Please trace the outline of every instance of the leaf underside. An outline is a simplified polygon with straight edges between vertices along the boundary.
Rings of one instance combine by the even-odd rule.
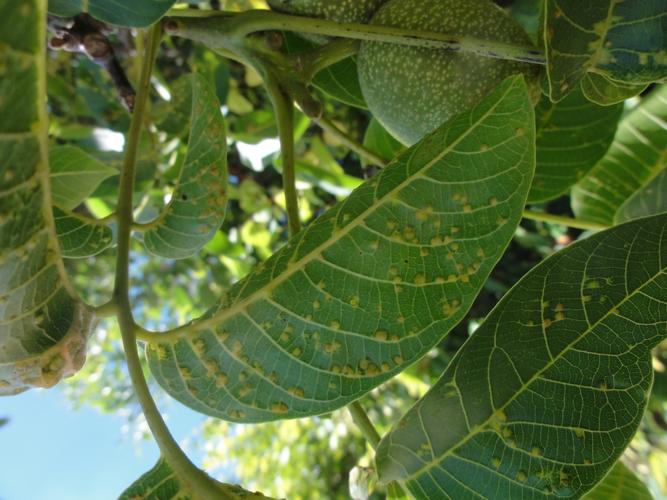
[[[0,163],[0,395],[16,394],[32,386],[49,387],[81,367],[85,356],[85,345],[92,319],[90,311],[75,300],[67,282],[59,253],[51,211],[48,182],[47,129],[45,114],[45,48],[43,38],[46,27],[46,14],[43,1],[24,1],[19,8],[9,2],[0,3],[0,157],[4,159]]]
[[[102,21],[120,26],[143,27],[149,26],[161,18],[177,0],[116,0],[112,2],[108,0],[49,0],[48,9],[50,14],[65,17],[70,17],[82,12],[87,12],[92,16]]]
[[[620,500],[652,500],[652,496],[645,484],[626,466],[619,460],[603,480],[588,493],[584,496],[584,500],[607,500],[611,499]]]
[[[256,422],[323,414],[353,401],[420,358],[463,318],[492,269],[508,244],[519,221],[534,170],[534,114],[522,77],[510,78],[471,111],[457,117],[405,153],[294,238],[287,245],[230,290],[219,306],[188,327],[188,333],[173,332],[148,345],[147,354],[151,370],[161,385],[175,398],[200,412],[231,421]]]
[[[113,234],[111,229],[103,224],[92,224],[76,215],[67,213],[54,206],[54,217],[56,230],[60,247],[61,255],[65,258],[83,258],[95,255],[110,247],[113,242]]]
[[[667,166],[662,170],[648,183],[630,197],[617,211],[615,219],[616,223],[620,223],[647,216],[667,212]]]
[[[380,443],[377,453],[378,472],[382,481],[401,479],[418,498],[517,498],[578,497],[602,479],[631,440],[642,418],[652,381],[651,349],[667,336],[667,214],[630,222],[582,240],[540,263],[511,289],[457,354],[435,386],[421,399]]]
[[[536,145],[537,153],[537,160],[535,176],[529,196],[529,202],[535,203],[550,200],[564,193],[584,176],[605,154],[613,140],[623,108],[622,104],[602,107],[591,102],[578,89],[558,103],[552,103],[547,96],[543,96],[536,109],[537,133]]]
[[[166,461],[161,457],[156,465],[149,471],[144,474],[120,495],[119,500],[199,500],[187,485],[180,479]],[[220,490],[220,498],[244,500],[258,500],[269,499],[260,493],[252,493],[244,490],[238,486],[220,483],[216,483]]]
[[[222,223],[225,216],[227,201],[227,172],[225,124],[214,89],[203,76],[194,74],[190,76],[192,88],[191,127],[187,155],[182,167],[178,184],[169,203],[157,220],[150,223],[150,227],[144,234],[144,244],[151,253],[163,257],[177,259],[189,257],[199,251],[214,235]]]
[[[548,74],[550,86],[550,97],[555,101],[560,100],[577,86],[589,70],[616,82],[635,85],[645,85],[667,79],[667,52],[665,48],[665,36],[667,21],[667,0],[592,0],[585,2],[578,0],[554,0],[546,2],[545,35]]]
[[[616,213],[626,200],[647,183],[667,165],[667,85],[657,87],[637,108],[621,121],[614,141],[603,159],[572,190],[572,208],[578,218],[605,224],[612,224]]]
[[[603,76],[593,73],[587,73],[581,83],[581,89],[586,97],[591,101],[603,106],[608,106],[620,103],[643,92],[648,85],[635,85],[612,82]]]

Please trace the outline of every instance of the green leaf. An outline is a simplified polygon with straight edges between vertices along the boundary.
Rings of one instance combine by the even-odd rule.
[[[396,157],[399,153],[405,149],[403,145],[384,129],[377,119],[372,118],[366,130],[363,143],[365,147],[386,160],[389,161]]]
[[[615,82],[637,85],[644,85],[667,78],[667,52],[665,48],[665,14],[667,10],[667,0],[620,1],[616,0],[590,0],[583,3],[579,0],[555,0],[546,2],[545,33],[545,42],[547,49],[547,65],[551,98],[556,101],[561,99],[578,85],[587,72],[591,71],[603,75]]]
[[[638,190],[653,178],[667,164],[667,86],[660,86],[653,91],[641,104],[622,120],[613,143],[605,156],[572,191],[572,207],[578,218],[605,224],[613,223],[615,214],[621,205]]]
[[[224,219],[227,201],[227,172],[225,124],[214,89],[202,76],[192,74],[191,79],[192,91],[191,128],[187,155],[181,171],[179,180],[168,205],[157,219],[149,223],[144,235],[144,244],[151,253],[159,256],[176,259],[191,256],[201,249],[214,235]]]
[[[604,479],[594,488],[589,493],[584,496],[584,500],[607,500],[611,499],[620,500],[652,500],[653,497],[644,483],[626,466],[619,460]]]
[[[363,97],[359,81],[356,58],[350,57],[324,69],[316,74],[311,83],[320,90],[329,96],[341,102],[358,108],[367,109],[367,105]]]
[[[615,222],[619,223],[651,215],[667,212],[667,165],[650,181],[644,186],[636,192],[620,207],[615,216]]]
[[[49,387],[80,368],[85,358],[85,346],[92,320],[91,311],[77,300],[69,283],[58,251],[48,189],[48,169],[47,144],[45,48],[46,13],[45,4],[37,0],[25,0],[18,9],[12,2],[0,3],[0,159],[0,293],[0,395],[15,394],[34,386]]]
[[[377,465],[380,481],[402,480],[418,498],[543,498],[548,495],[575,499],[602,479],[631,440],[643,416],[652,382],[651,349],[667,336],[667,215],[662,215],[625,224],[583,239],[540,263],[509,291],[460,350],[435,385],[382,440],[377,451]]]
[[[164,459],[160,458],[156,465],[149,471],[144,474],[120,495],[119,500],[199,500],[189,484],[178,476]],[[270,498],[258,493],[252,493],[244,490],[239,486],[220,483],[211,479],[220,488],[220,498],[244,500],[259,500]]]
[[[585,96],[591,101],[603,106],[608,106],[623,102],[625,100],[640,94],[646,89],[647,85],[633,85],[616,82],[612,82],[603,76],[593,73],[587,73],[581,81],[581,88]]]
[[[102,21],[120,26],[143,27],[148,26],[159,20],[177,0],[115,0],[111,2],[107,0],[49,0],[48,5],[49,13],[57,16],[70,17],[79,13],[85,12]]]
[[[113,242],[113,234],[110,228],[101,223],[97,224],[93,224],[87,221],[83,218],[74,214],[65,212],[57,208],[54,208],[54,216],[56,231],[62,256],[66,258],[82,258],[95,255],[110,247]]]
[[[63,146],[52,146],[49,151],[50,179],[53,204],[65,210],[71,210],[87,199],[104,180],[113,176],[118,175],[118,171],[106,165],[79,148],[69,145]]]
[[[289,241],[287,245],[228,291],[219,306],[183,329],[153,337],[147,348],[148,364],[160,384],[175,398],[200,412],[231,421],[256,422],[321,414],[346,405],[413,363],[435,345],[463,317],[511,239],[520,218],[534,169],[534,113],[523,78],[511,77],[472,110],[453,119],[412,148]]]
[[[544,95],[536,108],[537,136],[537,162],[535,176],[528,201],[534,203],[553,199],[566,192],[596,165],[608,149],[613,140],[623,108],[622,104],[605,107],[600,106],[588,101],[580,90],[577,90],[558,103],[554,103]]]

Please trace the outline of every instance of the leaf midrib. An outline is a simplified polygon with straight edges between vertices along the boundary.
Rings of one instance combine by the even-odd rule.
[[[476,429],[469,433],[457,444],[449,448],[446,453],[438,456],[436,460],[432,460],[429,464],[423,467],[406,477],[401,479],[401,481],[411,481],[442,462],[472,438],[479,434],[488,430],[486,427],[497,412],[503,410],[534,383],[545,372],[564,356],[575,345],[591,333],[605,320],[615,313],[620,307],[650,284],[654,282],[659,276],[665,273],[667,266],[659,268],[661,269],[650,279],[608,310],[603,316],[585,330],[582,335],[578,336],[575,340],[567,345],[557,356],[552,358],[542,369],[537,372],[525,383],[521,387],[507,402],[500,407],[495,409],[483,423],[476,425]]]
[[[344,236],[360,225],[368,216],[376,210],[381,201],[389,198],[398,192],[415,179],[417,173],[411,175],[407,174],[406,179],[379,199],[375,199],[372,205],[359,215],[351,222],[303,257],[292,266],[288,265],[285,271],[258,290],[240,301],[206,319],[189,324],[164,333],[149,333],[149,343],[161,342],[174,343],[189,334],[194,334],[211,327],[235,315],[257,300],[266,297],[268,287],[275,288],[320,255],[330,246],[338,242]],[[518,76],[500,97],[478,120],[448,146],[444,151],[422,167],[418,172],[420,173],[430,168],[450,153],[482,123],[488,118],[515,88],[519,78]],[[409,166],[410,158],[406,162],[406,167]]]

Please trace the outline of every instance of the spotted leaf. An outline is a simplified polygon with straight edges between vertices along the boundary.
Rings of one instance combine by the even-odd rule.
[[[57,208],[54,208],[54,217],[56,230],[62,256],[66,258],[82,258],[95,255],[110,247],[113,242],[113,234],[111,229],[102,223],[92,223],[75,214],[65,212]]]
[[[188,257],[196,253],[212,238],[224,219],[227,202],[227,173],[225,124],[214,89],[204,77],[195,74],[190,77],[192,88],[191,124],[187,155],[181,170],[179,179],[170,201],[158,218],[147,225],[147,229],[144,233],[144,244],[149,251],[159,256],[178,259]]]
[[[45,47],[46,11],[44,1],[25,0],[19,8],[11,2],[0,3],[0,283],[0,395],[15,394],[34,386],[49,387],[80,368],[84,360],[86,343],[92,319],[91,311],[77,300],[68,281],[59,252],[50,201],[47,143]]]
[[[622,102],[641,93],[646,89],[647,85],[636,85],[613,82],[603,76],[593,73],[587,73],[581,83],[581,88],[586,98],[593,102],[603,106],[611,106]]]
[[[584,2],[577,0],[547,0],[546,4],[545,27],[544,33],[547,56],[547,66],[551,98],[556,102],[576,88],[587,72],[597,73],[615,82],[636,85],[645,85],[667,78],[667,54],[665,37],[667,21],[667,0],[591,0]]]
[[[344,406],[412,364],[432,348],[463,317],[511,239],[519,221],[534,170],[534,113],[523,78],[513,76],[467,113],[458,116],[400,156],[378,174],[288,242],[286,246],[229,290],[219,306],[186,328],[152,338],[147,350],[150,369],[162,386],[175,398],[201,412],[231,421],[256,422],[320,414]]]
[[[659,86],[643,102],[621,121],[615,138],[609,150],[599,163],[572,189],[572,207],[578,218],[606,224],[612,224],[616,213],[627,199],[653,179],[667,164],[667,86]]]
[[[632,439],[644,413],[652,383],[651,349],[667,336],[667,214],[624,224],[577,242],[549,258],[530,271],[503,298],[457,354],[433,388],[383,438],[377,450],[377,467],[381,481],[402,480],[417,498],[515,498],[532,499],[556,497],[578,498],[603,478]]]

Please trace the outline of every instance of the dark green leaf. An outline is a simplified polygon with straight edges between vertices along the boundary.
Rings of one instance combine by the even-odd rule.
[[[591,101],[603,106],[608,106],[623,102],[625,100],[640,94],[646,89],[647,85],[634,85],[612,82],[603,76],[593,73],[587,73],[581,81],[581,88],[585,96]]]
[[[227,174],[225,125],[214,90],[204,77],[197,75],[191,75],[192,93],[191,128],[187,155],[171,200],[160,216],[149,224],[144,234],[144,242],[147,249],[157,255],[169,258],[183,258],[193,255],[212,238],[224,219],[227,201]]]
[[[667,53],[665,47],[665,18],[667,11],[667,0],[590,0],[586,2],[579,0],[554,0],[547,2],[545,40],[547,50],[548,71],[551,100],[560,100],[577,86],[587,72],[591,71],[602,75],[615,82],[637,85],[644,85],[667,78]]]
[[[620,461],[618,461],[603,480],[587,494],[583,498],[586,500],[652,500],[653,497],[644,483],[626,466]]]
[[[572,191],[572,207],[578,218],[606,224],[613,223],[616,212],[623,203],[663,169],[667,161],[667,86],[660,86],[626,117],[622,120],[613,143],[606,155]]]
[[[405,147],[382,127],[382,125],[374,118],[372,118],[366,130],[363,143],[365,147],[386,160],[389,161],[396,157]]]
[[[116,170],[106,165],[79,148],[69,145],[64,146],[52,146],[49,150],[50,179],[53,204],[65,210],[72,210],[92,194],[102,181],[119,173]]]
[[[62,256],[66,258],[81,258],[95,255],[101,252],[113,244],[113,235],[111,229],[103,224],[93,224],[80,217],[75,214],[65,212],[57,208],[54,208],[54,216],[56,231]]]
[[[143,475],[121,494],[118,500],[200,500],[188,482],[179,477],[164,459],[160,459],[154,467]],[[220,498],[242,500],[258,500],[269,499],[260,493],[252,493],[244,490],[238,486],[220,483],[210,479],[220,490]]]
[[[643,415],[652,382],[651,349],[667,336],[667,214],[620,225],[575,243],[542,262],[517,283],[458,352],[438,382],[381,441],[376,455],[380,480],[403,480],[418,498],[544,498],[548,495],[577,498],[603,478],[633,437]]]
[[[45,65],[46,53],[45,45],[46,11],[44,1],[25,0],[19,8],[12,2],[0,2],[0,159],[0,293],[0,395],[14,394],[34,386],[51,387],[64,376],[71,375],[81,367],[85,358],[85,347],[92,320],[91,311],[77,300],[67,278],[58,249],[48,191],[48,169],[46,105],[45,99],[46,77]]]
[[[650,181],[636,192],[620,207],[615,216],[615,222],[619,223],[651,215],[667,212],[667,165]]]
[[[254,422],[315,415],[336,409],[354,400],[419,359],[462,319],[515,232],[523,208],[534,169],[534,113],[523,78],[511,77],[471,111],[458,116],[421,141],[294,238],[276,254],[229,290],[220,305],[184,329],[156,336],[146,349],[151,370],[161,385],[177,399],[200,412],[235,421]]]
[[[316,74],[312,81],[312,84],[326,94],[339,101],[365,110],[367,106],[363,96],[359,82],[356,59],[354,57],[350,57],[328,67]]]
[[[577,90],[558,103],[554,103],[544,95],[536,108],[537,144],[537,162],[535,176],[529,197],[529,202],[543,202],[557,197],[567,191],[596,165],[608,149],[613,140],[623,108],[621,104],[604,107],[588,101],[580,90]]]
[[[105,22],[121,26],[143,27],[148,26],[159,20],[177,0],[49,0],[48,5],[49,13],[59,16],[70,17],[81,12],[87,12],[92,16]]]

